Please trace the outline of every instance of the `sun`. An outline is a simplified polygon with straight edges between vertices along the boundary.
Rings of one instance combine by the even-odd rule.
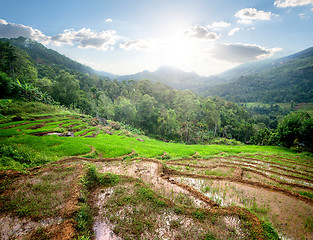
[[[184,69],[189,66],[191,66],[191,63],[193,59],[193,56],[196,52],[195,46],[196,46],[191,39],[186,36],[182,34],[177,34],[175,35],[168,37],[170,38],[165,39],[161,42],[160,47],[156,53],[156,57],[158,61],[162,65],[168,65]]]

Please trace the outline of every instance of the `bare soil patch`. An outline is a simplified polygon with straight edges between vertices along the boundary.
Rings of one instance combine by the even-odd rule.
[[[79,181],[84,172],[82,164],[58,164],[60,165],[43,167],[35,169],[29,175],[25,175],[8,174],[11,180],[11,184],[7,184],[1,195],[0,216],[1,220],[0,229],[2,239],[41,239],[36,237],[46,235],[53,239],[70,239],[76,235],[74,227],[76,223],[70,220],[78,209],[78,203],[80,188]]]

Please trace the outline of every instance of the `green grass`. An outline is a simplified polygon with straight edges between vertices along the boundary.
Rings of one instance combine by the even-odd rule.
[[[14,101],[7,103],[6,102],[6,107],[2,109],[0,109],[0,113],[4,115],[8,115],[12,116],[17,115],[24,117],[25,116],[29,116],[34,117],[50,115],[59,114],[64,114],[68,115],[72,113],[68,110],[64,108],[56,106],[44,104],[39,102],[30,102],[18,101],[14,100]]]
[[[264,237],[265,235],[266,239],[275,240],[277,239],[278,240],[280,239],[278,234],[274,229],[271,224],[271,223],[267,222],[269,221],[264,221],[262,225],[264,232]]]
[[[92,209],[88,204],[88,195],[89,191],[90,191],[96,187],[101,186],[113,186],[117,184],[120,180],[119,176],[109,173],[105,174],[101,174],[97,172],[96,167],[92,164],[85,164],[86,173],[81,180],[83,187],[81,190],[80,203],[80,208],[76,215],[77,226],[78,234],[79,235],[78,239],[91,239],[91,232],[93,220],[94,213]]]
[[[81,124],[81,121],[71,121],[68,123],[62,124],[62,127],[66,128],[72,125],[73,126],[75,126]]]
[[[217,155],[221,156],[234,155],[244,155],[261,153],[267,155],[273,155],[294,156],[295,152],[284,148],[276,147],[255,146],[251,145],[243,146],[205,145],[188,145],[176,143],[167,143],[143,136],[141,136],[144,142],[136,140],[139,137],[130,137],[114,134],[115,135],[101,134],[94,138],[73,137],[41,136],[42,137],[27,135],[31,133],[51,131],[65,131],[58,125],[69,120],[62,117],[55,117],[52,122],[46,123],[42,128],[34,129],[28,129],[45,121],[42,120],[34,121],[24,125],[7,129],[0,129],[0,141],[4,144],[17,144],[25,146],[37,152],[40,152],[48,157],[56,158],[86,154],[90,151],[90,145],[95,147],[96,151],[104,157],[118,157],[123,155],[130,154],[134,149],[136,156],[141,157],[155,158],[162,155],[167,152],[168,159],[188,158],[197,152],[204,158],[209,158]],[[82,131],[83,132],[92,130],[97,131],[96,126]],[[87,123],[79,126],[87,127]],[[25,133],[23,136],[21,132]],[[5,138],[9,136],[13,137]]]
[[[307,197],[313,199],[313,192],[301,191],[300,190],[299,194]]]
[[[22,171],[26,168],[32,167],[44,164],[56,160],[56,158],[50,157],[49,157],[41,151],[37,151],[32,148],[25,145],[16,145],[18,144],[6,145],[0,144],[0,170],[6,170],[11,169],[15,170]]]
[[[12,126],[25,123],[27,121],[25,120],[22,121],[10,122],[0,124],[0,128],[3,128]]]
[[[296,153],[287,149],[278,147],[245,145],[240,146],[230,145],[188,145],[176,143],[168,143],[143,136],[125,136],[122,131],[116,131],[114,135],[104,134],[99,134],[94,138],[76,137],[40,136],[42,137],[28,135],[43,132],[64,132],[76,130],[81,130],[75,133],[75,136],[91,131],[86,135],[91,135],[95,132],[102,131],[96,127],[89,126],[90,117],[79,118],[79,116],[72,113],[68,115],[75,117],[77,119],[66,117],[59,112],[61,111],[54,107],[54,110],[48,119],[39,119],[20,126],[7,129],[0,129],[0,143],[7,145],[13,144],[23,146],[49,158],[53,161],[57,158],[87,154],[90,150],[89,146],[93,146],[97,152],[106,158],[119,157],[131,153],[134,149],[136,157],[159,158],[166,152],[166,159],[163,161],[181,158],[189,158],[196,153],[203,158],[209,158],[213,156],[221,156],[238,155],[242,156],[261,153],[263,155],[270,156],[269,161],[281,162],[271,156],[276,155],[286,157],[294,157]],[[307,162],[312,163],[312,156],[307,156],[298,154],[300,162]],[[26,122],[24,121],[5,123],[0,126],[10,126]],[[14,169],[23,167],[17,162],[11,162]],[[41,128],[31,129],[30,128],[40,124],[44,124]],[[9,168],[10,163],[6,160],[6,169]],[[67,128],[74,123],[76,126],[72,128]],[[212,173],[216,175],[222,175],[219,172]],[[139,137],[144,141],[138,141]]]
[[[92,127],[90,128],[89,128],[79,131],[75,133],[75,136],[84,135],[85,135],[86,132],[93,131],[97,129],[96,127]]]

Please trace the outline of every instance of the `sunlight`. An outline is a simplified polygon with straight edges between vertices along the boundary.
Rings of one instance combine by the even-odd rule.
[[[193,43],[193,40],[182,34],[175,34],[168,39],[162,42],[160,49],[158,53],[157,59],[164,64],[180,68],[185,68],[186,66],[190,66],[192,61],[193,55],[195,55],[197,50],[196,48],[196,44]]]

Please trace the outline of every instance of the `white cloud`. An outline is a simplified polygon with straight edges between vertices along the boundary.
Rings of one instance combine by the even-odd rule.
[[[140,39],[136,40],[127,41],[124,43],[119,45],[120,47],[121,48],[127,50],[146,50],[150,48],[152,44],[147,41],[142,39]]]
[[[274,3],[275,6],[283,8],[290,7],[296,7],[298,6],[311,5],[309,4],[313,5],[313,0],[276,0]]]
[[[250,24],[254,21],[252,20],[270,20],[271,18],[274,14],[270,12],[266,12],[261,10],[258,10],[254,8],[246,8],[238,11],[235,15],[235,17],[239,18],[238,23],[245,24]]]
[[[212,29],[217,30],[228,27],[232,24],[229,23],[224,21],[215,22],[217,21],[214,22],[206,27],[208,27],[208,28]]]
[[[231,29],[228,34],[228,36],[232,36],[236,34],[234,33],[236,33],[241,30],[239,29],[241,28],[237,27],[232,29]]]
[[[114,21],[110,18],[108,18],[104,21],[107,22],[111,22]]]
[[[208,31],[208,29],[207,28],[200,25],[196,25],[196,26],[191,27],[186,30],[185,33],[188,37],[201,39],[214,40],[218,39],[219,37],[216,33]]]
[[[60,45],[65,44],[76,45],[80,48],[94,48],[98,49],[107,50],[108,49],[110,45],[115,45],[118,39],[120,38],[114,30],[110,30],[99,32],[97,32],[88,28],[83,28],[77,31],[73,29],[68,29],[66,30],[62,33],[51,37],[51,41],[53,44]]]
[[[0,20],[0,25],[4,25],[8,24],[5,20],[1,19]]]
[[[275,52],[283,50],[279,48],[266,48],[258,45],[242,44],[231,44],[217,43],[219,44],[215,44],[214,48],[212,48],[211,52],[212,56],[216,59],[227,61],[227,62],[240,63],[246,62],[259,59],[263,59],[272,56]]]
[[[116,31],[110,30],[99,32],[97,32],[88,28],[83,28],[77,31],[73,29],[68,29],[61,33],[54,36],[46,36],[40,31],[31,27],[27,26],[21,24],[9,23],[4,20],[0,19],[0,37],[9,38],[15,38],[21,36],[27,38],[33,39],[42,43],[45,44],[51,43],[57,45],[61,45],[65,44],[76,45],[80,48],[95,48],[104,50],[108,50],[109,46],[115,45],[117,41],[120,37],[117,35]]]
[[[21,36],[28,38],[34,39],[34,40],[42,42],[46,42],[50,39],[46,36],[40,31],[31,27],[20,24],[10,23],[2,19],[0,19],[0,37],[7,38],[15,38]]]

